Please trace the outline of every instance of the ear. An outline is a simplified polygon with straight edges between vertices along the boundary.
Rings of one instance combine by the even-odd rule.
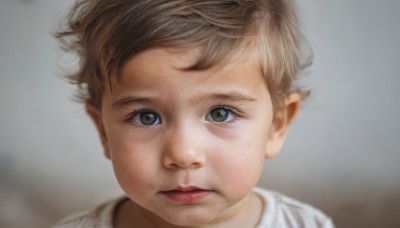
[[[101,111],[100,111],[93,106],[89,101],[86,101],[85,104],[86,112],[87,112],[94,123],[99,134],[101,141],[102,145],[104,149],[105,156],[109,159],[110,159],[110,154],[108,145],[108,141],[101,116]]]
[[[268,159],[274,158],[279,152],[282,146],[286,136],[289,126],[292,122],[297,114],[301,103],[301,95],[297,93],[293,93],[285,98],[283,107],[275,113],[273,121],[269,134],[266,151],[265,158]]]

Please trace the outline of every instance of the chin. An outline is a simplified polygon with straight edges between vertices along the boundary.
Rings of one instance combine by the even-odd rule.
[[[203,226],[209,224],[213,220],[209,221],[211,220],[192,219],[183,218],[179,218],[179,219],[167,221],[168,222],[173,225],[177,226],[188,227],[196,227]]]
[[[198,212],[194,211],[190,212],[190,210],[187,211],[178,213],[170,212],[166,215],[161,218],[174,225],[179,226],[200,226],[208,224],[212,222],[215,218],[215,214],[210,213]]]

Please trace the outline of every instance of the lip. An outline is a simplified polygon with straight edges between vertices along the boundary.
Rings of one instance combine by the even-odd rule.
[[[179,187],[175,189],[167,191],[161,191],[160,193],[169,199],[176,202],[185,203],[193,203],[198,202],[202,200],[208,196],[213,191],[190,186],[188,187]]]

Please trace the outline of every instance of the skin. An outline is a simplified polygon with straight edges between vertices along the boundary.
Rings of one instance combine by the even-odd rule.
[[[182,52],[173,52],[159,48],[145,51],[137,55],[126,63],[121,70],[121,77],[112,83],[112,92],[106,91],[102,98],[101,110],[95,109],[88,101],[86,107],[99,132],[106,156],[112,161],[118,182],[130,200],[119,207],[114,216],[114,227],[218,227],[255,227],[260,217],[263,206],[261,200],[252,191],[261,174],[265,159],[273,158],[278,152],[282,145],[289,125],[296,114],[300,103],[300,96],[294,93],[286,98],[282,109],[274,112],[268,89],[254,59],[249,55],[244,54],[222,66],[217,66],[201,71],[184,71],[196,58],[196,49]],[[190,187],[206,190],[206,196],[193,202],[178,202],[167,197],[163,192]],[[150,116],[156,121],[144,124],[141,118]],[[223,118],[219,118],[218,111],[225,111]]]

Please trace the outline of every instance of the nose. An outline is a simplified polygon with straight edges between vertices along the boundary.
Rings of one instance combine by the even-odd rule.
[[[204,166],[206,158],[206,154],[201,145],[201,136],[198,131],[197,131],[190,126],[183,126],[179,127],[177,126],[170,129],[166,134],[162,158],[163,166],[171,170],[192,168],[190,169],[198,169]]]

